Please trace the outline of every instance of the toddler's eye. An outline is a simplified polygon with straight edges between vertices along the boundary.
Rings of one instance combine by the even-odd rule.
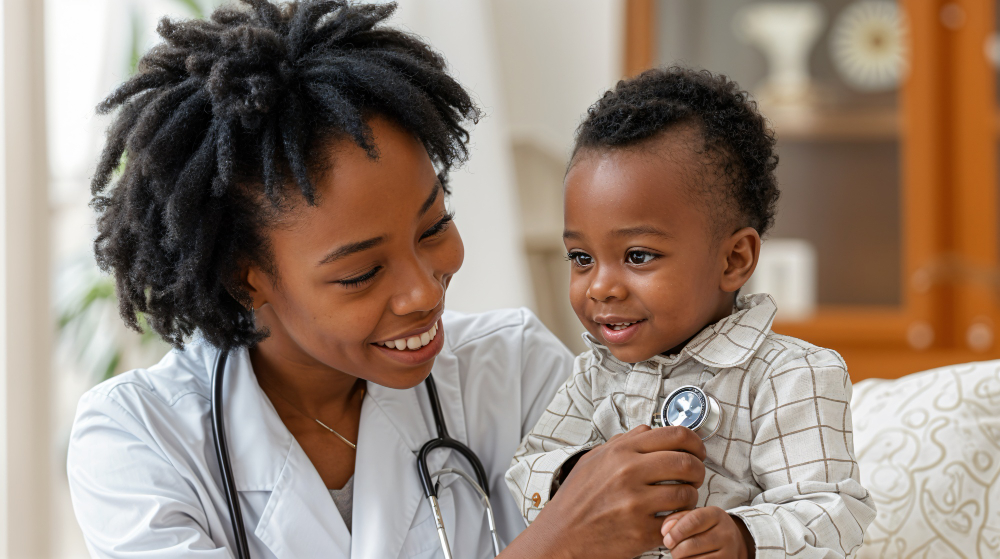
[[[655,254],[645,251],[631,251],[626,256],[627,263],[637,265],[649,263],[657,257]]]
[[[571,252],[567,254],[566,258],[570,261],[575,265],[579,267],[585,267],[590,266],[593,262],[593,258],[589,255],[585,253],[581,252]]]

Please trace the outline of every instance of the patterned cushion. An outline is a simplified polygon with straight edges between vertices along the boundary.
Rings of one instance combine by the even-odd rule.
[[[852,404],[855,446],[863,485],[872,493],[879,513],[870,528],[857,558],[1000,558],[1000,360],[947,367],[919,373],[896,380],[867,380],[856,384]]]

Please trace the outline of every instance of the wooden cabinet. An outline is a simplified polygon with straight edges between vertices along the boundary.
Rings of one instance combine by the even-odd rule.
[[[855,381],[871,377],[893,378],[946,364],[1000,358],[996,329],[1000,324],[998,256],[997,132],[996,68],[988,56],[995,44],[996,0],[902,0],[897,4],[905,18],[907,69],[897,88],[881,93],[858,93],[838,82],[829,60],[829,29],[854,0],[810,1],[825,11],[825,30],[809,59],[819,86],[829,89],[815,100],[790,109],[779,103],[761,106],[776,131],[780,161],[778,174],[783,196],[773,236],[806,238],[817,249],[817,308],[810,316],[795,321],[779,320],[774,329],[841,352]],[[748,45],[736,48],[731,21],[718,21],[755,2],[736,0],[626,0],[625,67],[629,76],[654,65],[672,63],[668,42],[690,63],[723,73],[744,74],[751,83],[739,83],[754,92],[756,79],[750,70],[767,71],[767,62]],[[734,69],[714,67],[732,59],[739,60]],[[686,33],[692,44],[678,46]]]

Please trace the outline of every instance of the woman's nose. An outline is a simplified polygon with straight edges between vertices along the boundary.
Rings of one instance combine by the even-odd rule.
[[[404,272],[400,290],[391,302],[391,307],[394,314],[401,316],[417,312],[428,312],[438,308],[444,296],[445,288],[442,278],[438,277],[432,267],[418,261],[412,261]]]
[[[628,291],[617,275],[611,270],[600,267],[594,271],[593,279],[587,289],[587,296],[594,301],[602,302],[611,299],[625,299]]]

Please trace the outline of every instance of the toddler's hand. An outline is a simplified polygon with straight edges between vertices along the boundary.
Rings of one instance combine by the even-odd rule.
[[[755,555],[754,545],[742,522],[732,517],[724,510],[718,507],[705,507],[692,510],[676,512],[666,517],[661,528],[664,546],[670,549],[673,559],[682,559],[696,556],[700,559],[752,559]]]

